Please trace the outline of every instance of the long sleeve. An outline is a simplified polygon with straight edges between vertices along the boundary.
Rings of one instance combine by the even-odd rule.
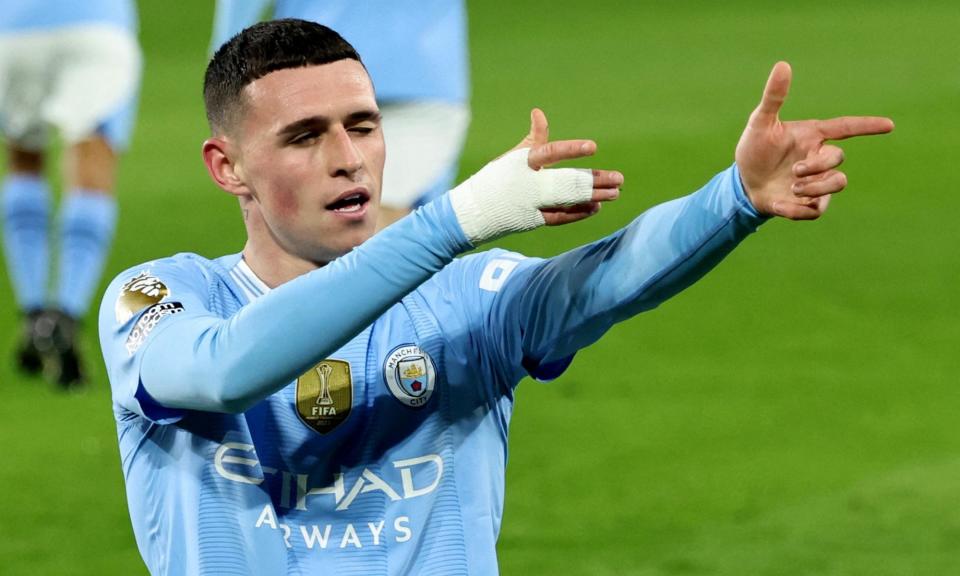
[[[643,213],[629,225],[611,236],[552,258],[517,267],[516,277],[505,283],[497,305],[508,336],[505,340],[516,339],[527,371],[538,377],[550,377],[565,366],[576,351],[594,342],[615,323],[658,305],[700,279],[764,221],[745,196],[736,166],[731,166],[695,193],[657,206]]]
[[[100,312],[101,343],[116,401],[123,407],[158,421],[176,421],[182,409],[240,412],[278,389],[349,340],[400,299],[451,261],[458,253],[471,249],[445,196],[391,226],[345,256],[281,286],[225,319],[210,307],[210,272],[195,259],[158,261],[123,273],[109,287]],[[124,318],[118,307],[129,288],[131,279],[150,277],[154,290],[164,296],[156,305]]]

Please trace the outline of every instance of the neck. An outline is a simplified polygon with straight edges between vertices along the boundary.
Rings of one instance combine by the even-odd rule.
[[[274,288],[322,266],[291,255],[281,249],[275,244],[263,245],[248,237],[242,253],[245,262],[256,275],[270,288]]]
[[[322,266],[326,263],[318,263],[303,259],[288,252],[281,247],[261,218],[256,206],[252,201],[243,206],[245,228],[247,232],[247,241],[242,252],[245,262],[256,275],[270,288],[274,288]]]

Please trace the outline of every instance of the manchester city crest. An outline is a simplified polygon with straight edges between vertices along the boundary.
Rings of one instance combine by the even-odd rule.
[[[411,344],[404,344],[394,349],[387,357],[384,364],[385,379],[388,387],[393,396],[408,406],[415,408],[422,407],[428,402],[434,391],[436,380],[436,369],[431,357],[417,345]]]

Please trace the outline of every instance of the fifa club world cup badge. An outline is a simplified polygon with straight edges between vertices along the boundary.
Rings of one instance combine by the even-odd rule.
[[[436,380],[436,369],[432,358],[418,346],[411,344],[405,344],[395,348],[387,357],[384,364],[385,379],[388,387],[393,396],[406,405],[415,408],[422,407],[428,402],[434,391]]]
[[[346,420],[351,411],[353,400],[353,390],[350,363],[343,360],[325,359],[299,377],[296,383],[296,406],[298,415],[304,423],[319,433],[326,434]]]

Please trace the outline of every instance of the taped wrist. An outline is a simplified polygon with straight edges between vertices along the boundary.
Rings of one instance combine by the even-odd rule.
[[[486,165],[477,173],[459,185],[450,192],[451,205],[468,240],[475,246],[512,233],[535,229],[545,224],[541,209],[572,206],[592,201],[593,176],[590,170],[566,168],[533,170],[528,165],[529,147],[512,151]]]

